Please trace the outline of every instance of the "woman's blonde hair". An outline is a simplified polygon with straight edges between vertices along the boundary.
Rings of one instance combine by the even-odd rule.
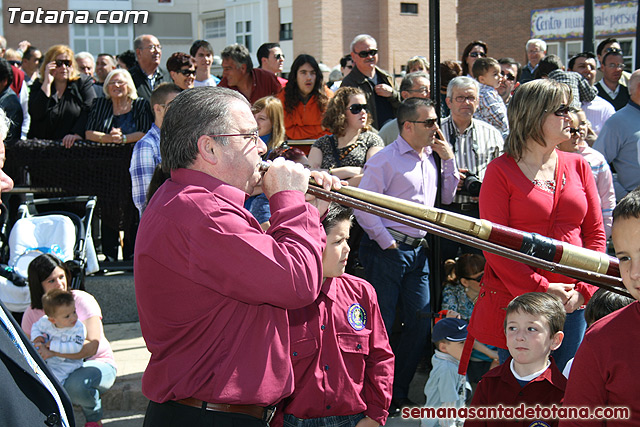
[[[415,56],[411,58],[410,58],[407,63],[405,69],[406,73],[410,73],[411,68],[417,63],[422,65],[423,70],[422,71],[426,73],[430,73],[430,65],[427,59],[423,56]]]
[[[505,142],[505,152],[517,161],[521,160],[529,139],[534,141],[542,146],[546,146],[545,137],[543,131],[543,125],[546,118],[557,110],[564,104],[569,104],[572,98],[571,89],[568,85],[548,79],[539,79],[525,83],[518,88],[510,101],[507,113],[509,124],[509,134]]]
[[[364,95],[364,93],[361,89],[353,87],[341,87],[336,92],[333,98],[330,99],[328,106],[322,121],[322,126],[329,130],[337,137],[343,136],[346,131],[346,122],[347,109],[351,97],[355,95]],[[366,126],[360,131],[363,132],[370,130],[372,121],[372,114],[368,111]]]
[[[75,60],[75,56],[73,51],[68,45],[58,44],[60,45],[55,45],[49,48],[44,57],[41,64],[40,69],[40,74],[44,80],[45,73],[48,71],[46,69],[48,64],[52,61],[54,61],[56,57],[62,54],[66,54],[70,61],[71,61],[71,65],[69,75],[69,81],[73,81],[79,79],[80,75],[77,69],[77,65]]]
[[[267,96],[257,100],[253,105],[251,109],[254,115],[264,110],[272,125],[271,137],[269,141],[269,145],[268,149],[271,150],[278,148],[284,142],[285,138],[284,115],[283,107],[281,101],[277,98],[273,96]]]
[[[127,96],[129,99],[133,100],[138,98],[137,91],[134,83],[130,74],[126,69],[117,68],[109,72],[109,73],[105,79],[103,85],[103,91],[105,95],[105,98],[110,99],[110,95],[108,89],[109,84],[114,76],[119,74],[123,77],[126,82],[126,85],[128,89]]]

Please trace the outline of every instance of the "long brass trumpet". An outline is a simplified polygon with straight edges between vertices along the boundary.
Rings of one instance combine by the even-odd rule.
[[[313,196],[357,209],[443,237],[535,267],[565,275],[629,297],[620,277],[618,260],[603,253],[576,246],[534,233],[527,232],[437,208],[431,208],[420,204],[354,187],[344,186],[339,190],[327,191],[318,186],[311,180],[307,192]],[[261,170],[266,171],[270,164],[265,162],[261,166]]]

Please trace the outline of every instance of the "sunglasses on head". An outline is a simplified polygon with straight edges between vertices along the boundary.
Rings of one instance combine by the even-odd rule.
[[[353,114],[359,114],[360,112],[364,110],[366,111],[367,109],[367,104],[353,104],[349,106],[349,111]]]
[[[377,49],[371,49],[369,50],[368,50],[357,52],[357,55],[361,58],[366,58],[370,56],[374,56],[377,55],[378,51]]]
[[[63,65],[67,67],[70,67],[72,63],[71,60],[55,60],[55,63],[56,67],[62,67]]]
[[[192,76],[196,74],[196,70],[190,69],[183,69],[175,71],[185,76]]]
[[[622,53],[622,50],[618,48],[612,47],[610,47],[605,50],[605,53]]]
[[[482,52],[471,52],[470,51],[469,56],[474,58],[479,57],[486,57],[486,53]]]
[[[555,111],[554,112],[555,115],[560,117],[564,117],[568,116],[569,112],[571,111],[571,107],[569,105],[565,105],[563,104]]]

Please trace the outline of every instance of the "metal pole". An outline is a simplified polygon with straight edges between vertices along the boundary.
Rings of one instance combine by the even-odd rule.
[[[595,52],[595,45],[594,22],[594,18],[595,0],[584,0],[584,19],[583,42],[583,51],[588,52]]]

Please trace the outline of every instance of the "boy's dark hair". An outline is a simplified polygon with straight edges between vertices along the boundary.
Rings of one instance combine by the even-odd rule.
[[[340,205],[334,202],[332,202],[329,207],[326,215],[322,222],[326,234],[329,234],[332,228],[342,221],[347,221],[351,222],[353,217],[353,211],[351,208]]]
[[[640,186],[626,195],[616,206],[613,212],[613,223],[615,226],[615,220],[620,219],[636,218],[640,219]]]
[[[584,311],[584,316],[586,321],[589,326],[599,319],[630,304],[635,301],[633,298],[627,297],[604,289],[597,290],[589,301]]]
[[[506,330],[507,324],[507,320],[510,314],[518,312],[542,316],[548,324],[550,329],[550,336],[552,337],[558,332],[563,330],[566,317],[566,312],[559,298],[551,294],[540,292],[530,292],[521,295],[513,299],[508,305],[506,309],[506,314],[503,328]]]
[[[596,59],[596,54],[595,56],[592,52],[584,51],[586,52],[582,52],[575,55],[569,60],[568,67],[569,70],[573,70],[575,63],[578,58],[592,59]]]
[[[183,90],[174,83],[164,82],[156,87],[151,94],[150,103],[152,110],[155,105],[161,104],[165,104],[168,96],[173,93],[179,94]]]
[[[560,69],[562,69],[563,65],[560,59],[557,55],[550,54],[546,56],[540,60],[537,68],[534,74],[534,78],[537,79],[545,77],[553,71]]]
[[[194,41],[190,48],[190,55],[195,58],[197,51],[201,48],[203,48],[209,52],[213,55],[214,51],[211,45],[208,41],[204,40],[198,40]]]
[[[509,57],[504,57],[497,60],[500,65],[515,65],[517,69],[516,79],[515,82],[519,81],[522,71],[522,65],[517,61],[513,58]]]
[[[279,43],[264,43],[259,47],[257,52],[256,55],[258,60],[259,68],[262,68],[262,63],[261,59],[264,58],[268,58],[270,53],[270,50],[277,47],[280,47]]]
[[[46,315],[50,317],[55,317],[56,309],[63,306],[69,306],[74,304],[74,298],[73,294],[69,291],[64,290],[60,289],[54,289],[42,295],[42,303],[43,309]]]
[[[487,57],[485,58],[478,58],[474,63],[472,69],[472,74],[476,80],[481,76],[485,75],[490,69],[496,66],[500,68],[498,61],[493,58]]]
[[[605,46],[608,44],[615,43],[619,43],[617,39],[612,37],[609,37],[600,42],[597,47],[596,51],[597,55],[601,55],[603,51]]]
[[[27,59],[25,60],[31,59],[31,58],[35,51],[39,50],[38,48],[32,45],[31,45],[24,51],[23,56],[23,60]]]
[[[0,58],[0,82],[4,82],[6,79],[6,85],[7,87],[12,83],[13,79],[13,73],[11,64],[5,59],[4,58]]]
[[[429,107],[433,108],[433,104],[431,100],[427,99],[417,98],[410,98],[402,101],[398,107],[396,115],[399,129],[401,134],[405,122],[413,120],[417,120],[419,116],[418,109],[423,106]]]

